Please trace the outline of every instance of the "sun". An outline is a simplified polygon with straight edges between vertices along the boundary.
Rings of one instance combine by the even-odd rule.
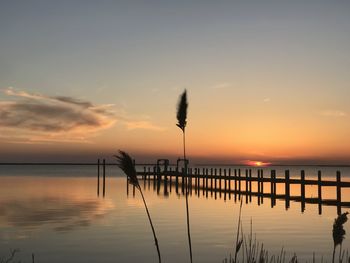
[[[271,163],[269,162],[258,161],[248,160],[250,161],[246,161],[246,164],[250,166],[261,167],[263,167],[271,165]]]
[[[264,164],[260,161],[256,161],[255,163],[256,164],[254,165],[259,167],[263,165]]]

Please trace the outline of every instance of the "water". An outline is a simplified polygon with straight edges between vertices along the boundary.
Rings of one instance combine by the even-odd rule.
[[[157,262],[157,256],[152,234],[140,195],[136,190],[134,197],[131,185],[128,196],[126,181],[121,171],[114,166],[107,166],[107,182],[105,198],[96,195],[96,166],[0,166],[0,258],[8,254],[10,248],[17,248],[21,250],[16,259],[30,263],[31,253],[35,254],[37,262]],[[318,214],[318,204],[306,204],[306,210],[301,214],[300,203],[291,202],[287,211],[283,200],[277,200],[275,206],[271,209],[271,199],[265,198],[263,204],[258,205],[257,198],[253,196],[251,203],[246,204],[244,199],[242,211],[243,231],[249,235],[251,220],[254,235],[272,253],[278,254],[283,246],[287,257],[295,253],[303,260],[312,260],[312,253],[316,252],[316,259],[323,257],[329,261],[333,249],[332,232],[332,225],[337,212],[336,207],[322,206],[322,215]],[[189,198],[194,262],[220,262],[232,252],[235,238],[239,208],[239,201],[233,198],[216,195],[209,193],[207,197],[201,193],[199,197],[193,193]],[[162,187],[159,194],[153,187],[153,181],[145,184],[142,180],[141,185],[144,192],[157,233],[163,262],[188,262],[185,198],[180,194],[176,194],[174,185],[168,195],[164,196]],[[321,168],[324,178],[335,179],[335,170],[341,170],[343,180],[350,180],[350,168],[345,168]],[[305,169],[307,178],[317,176],[317,167],[291,167],[291,176],[298,177],[301,169]],[[335,198],[335,192],[333,188],[324,188],[323,198]],[[317,196],[317,187],[306,187],[306,195]],[[350,201],[350,192],[345,188],[342,193],[343,201]],[[350,240],[344,239],[343,248],[350,249]],[[282,176],[285,167],[279,167],[277,176]],[[291,187],[291,194],[298,194],[299,188]],[[345,231],[350,232],[350,223],[345,223]],[[269,174],[269,169],[265,169],[265,174]],[[264,187],[269,192],[269,184]]]

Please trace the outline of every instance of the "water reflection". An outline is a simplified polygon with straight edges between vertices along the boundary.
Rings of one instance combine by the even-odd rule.
[[[6,186],[11,181],[13,185],[11,195],[1,195],[0,206],[0,226],[5,227],[13,227],[28,230],[34,230],[48,224],[54,231],[63,232],[71,231],[80,228],[90,226],[94,221],[104,217],[114,207],[112,201],[107,199],[103,200],[97,199],[89,193],[88,187],[86,190],[77,188],[72,189],[72,185],[67,184],[67,180],[40,178],[34,179],[30,181],[24,180],[20,182],[20,178],[13,178],[9,179],[2,177],[3,182]],[[56,191],[50,191],[54,187]]]
[[[306,204],[318,204],[318,213],[322,215],[322,206],[336,206],[338,215],[342,213],[342,208],[350,208],[350,199],[349,182],[345,181],[340,183],[340,174],[337,174],[337,181],[321,180],[321,173],[319,170],[318,180],[305,179],[304,171],[302,171],[301,180],[290,178],[289,170],[285,170],[285,178],[277,178],[275,170],[272,170],[270,178],[263,177],[263,170],[257,170],[257,176],[252,178],[252,169],[245,169],[245,176],[241,176],[241,170],[234,170],[235,177],[227,177],[226,169],[220,170],[217,177],[217,169],[210,169],[210,176],[208,169],[204,169],[200,175],[197,169],[193,175],[190,168],[190,177],[188,186],[190,195],[202,196],[206,198],[211,197],[227,200],[233,198],[235,202],[243,197],[245,198],[245,203],[251,203],[253,196],[259,206],[264,203],[264,199],[268,199],[272,209],[276,204],[276,200],[283,200],[285,203],[285,209],[289,210],[291,201],[299,203],[302,214],[306,208]],[[176,195],[184,195],[185,191],[185,181],[181,173],[171,172],[159,172],[155,174],[149,172],[140,173],[144,182],[140,184],[146,189],[150,190],[151,185],[153,185],[153,191],[157,191],[157,195],[162,195],[167,198],[174,188]],[[129,187],[127,184],[127,193],[129,193]],[[231,169],[227,174],[231,176]],[[329,189],[331,185],[335,189]],[[332,197],[336,193],[336,198]],[[341,184],[343,186],[337,187]]]

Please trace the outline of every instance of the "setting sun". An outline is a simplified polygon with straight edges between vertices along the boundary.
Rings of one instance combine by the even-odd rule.
[[[247,165],[252,166],[261,167],[270,165],[272,163],[260,161],[254,161],[250,160],[246,162]]]

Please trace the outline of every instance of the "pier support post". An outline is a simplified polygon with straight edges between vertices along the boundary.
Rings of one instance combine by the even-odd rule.
[[[103,159],[103,197],[105,197],[105,159]]]
[[[340,171],[337,171],[336,176],[336,180],[337,184],[336,188],[337,196],[337,214],[340,215],[341,213],[341,175]]]
[[[322,213],[322,186],[321,171],[318,171],[318,205],[319,215],[323,214]]]
[[[301,212],[304,212],[305,208],[305,172],[303,169],[301,172],[301,185],[300,183],[301,189]]]
[[[98,159],[97,166],[97,196],[99,196],[100,182],[100,159]]]
[[[286,209],[288,209],[290,205],[290,175],[289,170],[286,170],[285,173],[285,203]]]

